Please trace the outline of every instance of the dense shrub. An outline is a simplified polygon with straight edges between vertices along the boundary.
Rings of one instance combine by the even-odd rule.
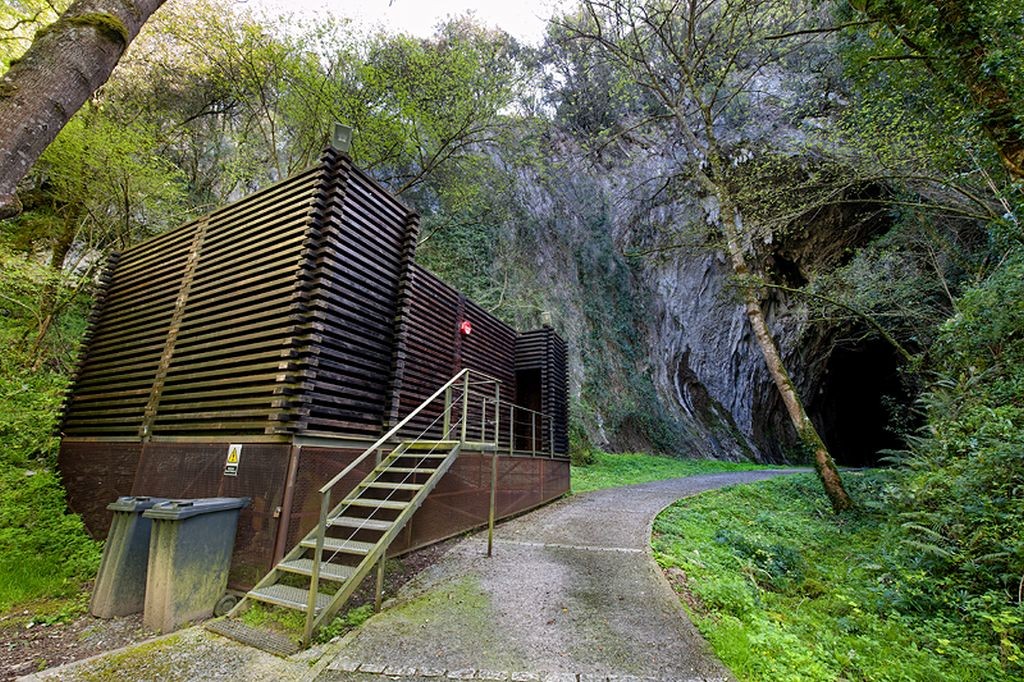
[[[904,564],[919,566],[930,578],[921,584],[917,599],[919,608],[956,608],[963,618],[987,625],[992,638],[1000,643],[1004,658],[1021,662],[1024,637],[1024,607],[1021,602],[1024,585],[1024,530],[1024,253],[1015,253],[984,281],[965,292],[958,302],[958,313],[943,326],[933,352],[938,376],[925,401],[928,419],[927,433],[914,441],[896,481],[880,501],[899,513]]]

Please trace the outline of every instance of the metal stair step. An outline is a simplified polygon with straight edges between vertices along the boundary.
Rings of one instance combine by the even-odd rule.
[[[281,584],[275,584],[248,591],[247,597],[256,600],[306,612],[308,604],[309,591],[305,589]],[[316,597],[316,611],[322,610],[330,604],[331,596],[319,592]]]
[[[334,553],[339,552],[348,554],[365,555],[369,553],[375,547],[374,543],[363,542],[346,539],[342,539],[329,537],[325,537],[323,547],[324,551]],[[316,539],[309,539],[300,542],[300,546],[312,549],[316,547]],[[311,561],[307,559],[303,561]]]
[[[396,467],[382,467],[375,470],[380,473],[422,473],[427,474],[435,472],[437,468]]]
[[[434,441],[420,440],[404,444],[406,450],[438,449],[443,448],[451,449],[459,442],[447,440],[445,441]]]
[[[377,531],[386,531],[393,525],[392,521],[345,516],[338,516],[328,521],[329,525],[334,526],[361,529]]]
[[[389,457],[393,459],[410,458],[438,458],[442,459],[447,457],[450,453],[446,450],[428,451],[406,451],[396,454],[392,453]]]
[[[409,506],[410,502],[405,502],[366,498],[354,498],[341,501],[343,504],[360,507],[383,509],[402,510]]]
[[[321,561],[320,578],[337,582],[345,582],[355,571],[354,567],[347,566]],[[312,575],[313,560],[308,558],[281,562],[277,565],[278,569],[288,572],[308,576]],[[301,546],[307,546],[305,540]],[[327,545],[325,541],[325,550]],[[315,548],[315,540],[313,544]]]
[[[287,657],[297,653],[300,649],[296,642],[280,633],[251,626],[235,618],[222,618],[206,622],[205,629],[209,631],[281,657]]]
[[[397,490],[411,490],[413,491],[422,489],[425,485],[421,484],[397,483],[382,481],[375,481],[364,485],[363,487],[369,488],[388,489]]]

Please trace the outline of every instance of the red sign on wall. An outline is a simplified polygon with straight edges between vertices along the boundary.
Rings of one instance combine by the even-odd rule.
[[[459,333],[463,335],[470,335],[472,332],[472,323],[468,320],[462,320],[459,325]]]

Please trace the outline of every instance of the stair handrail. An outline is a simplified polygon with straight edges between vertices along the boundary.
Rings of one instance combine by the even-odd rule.
[[[321,505],[311,571],[304,636],[304,640],[308,643],[313,634],[317,598],[319,591],[319,577],[330,507],[331,492],[334,486],[350,473],[368,457],[395,437],[401,429],[429,405],[461,380],[464,382],[462,401],[463,407],[460,417],[462,424],[460,443],[466,443],[467,405],[469,386],[469,375],[472,373],[484,378],[484,383],[493,383],[496,388],[496,395],[500,396],[501,381],[482,372],[465,368],[457,373],[341,471],[319,489],[321,496]],[[450,400],[450,396],[446,396],[446,410],[450,410],[453,405]]]
[[[372,445],[368,447],[365,451],[338,474],[320,488],[319,492],[323,495],[328,493],[335,485],[378,449],[396,436],[398,432],[429,405],[447,390],[452,387],[464,376],[470,374],[477,374],[487,379],[488,383],[493,382],[500,384],[501,380],[489,376],[484,373],[464,367],[456,374]]]

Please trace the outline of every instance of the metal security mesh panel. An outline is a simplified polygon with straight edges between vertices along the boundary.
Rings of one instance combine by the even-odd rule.
[[[303,447],[300,452],[293,491],[293,496],[288,518],[288,530],[286,547],[292,547],[315,526],[319,518],[321,498],[317,490],[361,454],[360,450],[337,448]],[[341,497],[363,479],[376,463],[369,457],[367,462],[359,466],[336,486],[332,499],[332,505],[340,501]]]
[[[111,513],[105,507],[120,496],[130,495],[142,447],[142,443],[120,442],[99,443],[89,442],[75,442],[65,440],[61,445],[58,461],[63,483],[67,491],[69,508],[82,516],[90,535],[98,539],[106,536],[111,520]]]
[[[486,524],[488,520],[491,476],[491,456],[473,452],[463,452],[411,520],[405,530],[392,546],[390,553],[394,554],[428,545],[437,541]],[[498,460],[498,482],[496,500],[497,519],[517,514],[554,499],[569,491],[569,464],[567,460],[499,455]]]
[[[242,510],[239,518],[229,583],[232,587],[249,588],[272,566],[289,460],[290,446],[281,444],[244,444],[236,476],[223,476],[228,446],[224,444],[191,443],[187,444],[153,442],[145,445],[131,494],[177,498],[220,497],[251,497],[251,504]]]

